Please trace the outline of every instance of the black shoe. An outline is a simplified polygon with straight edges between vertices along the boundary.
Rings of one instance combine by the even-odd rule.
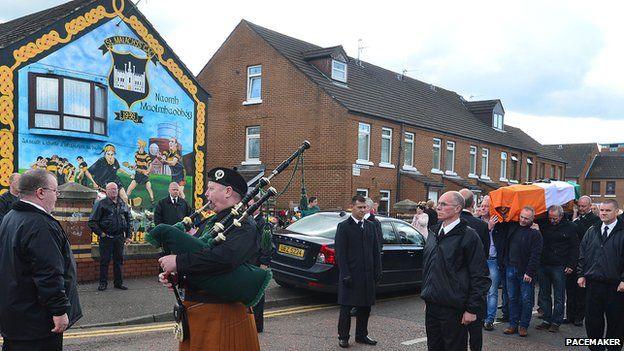
[[[377,343],[377,341],[372,339],[367,336],[363,337],[356,337],[355,339],[356,343],[360,343],[370,345],[376,345]]]
[[[578,327],[582,327],[583,325],[583,319],[577,319],[576,321],[575,319],[574,326]]]
[[[492,331],[494,330],[494,326],[493,323],[488,323],[490,322],[486,323],[485,323],[483,327],[486,331]]]
[[[567,318],[564,318],[562,322],[562,324],[571,324],[572,322],[573,321]]]
[[[349,347],[349,343],[348,340],[339,340],[339,346],[342,348],[347,348]]]
[[[502,316],[504,317],[500,317],[496,318],[496,321],[499,322],[504,323],[508,323],[509,321],[509,317],[508,317]]]
[[[116,284],[113,286],[117,289],[123,290],[127,290],[129,289],[125,286],[121,284]]]
[[[97,289],[99,291],[103,291],[107,289],[107,284],[105,283],[100,283]]]
[[[357,314],[357,307],[353,307],[350,311],[350,315],[351,317],[355,317]]]

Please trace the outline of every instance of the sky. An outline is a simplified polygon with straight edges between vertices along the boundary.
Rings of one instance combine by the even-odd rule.
[[[235,0],[212,2],[197,0],[140,0],[138,7],[193,73],[197,74],[242,19],[320,46],[342,45],[352,58],[358,55],[358,39],[362,40],[360,56],[365,61],[398,72],[406,71],[408,76],[457,92],[469,100],[501,99],[506,112],[505,123],[521,128],[543,144],[595,142],[602,143],[624,143],[624,49],[622,43],[624,2],[606,1],[470,1],[386,1],[382,3],[365,1],[318,1],[312,2],[274,1],[258,2]],[[16,1],[0,0],[0,22],[60,4],[63,0],[40,0]]]

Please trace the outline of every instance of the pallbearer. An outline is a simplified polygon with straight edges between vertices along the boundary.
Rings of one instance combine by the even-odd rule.
[[[252,312],[241,303],[226,302],[207,291],[196,289],[191,283],[186,291],[184,304],[187,310],[190,333],[190,337],[180,344],[179,351],[201,350],[246,351],[259,350],[258,336]],[[172,273],[177,272],[179,276],[208,275],[219,275],[232,271],[247,261],[252,253],[258,252],[260,244],[255,222],[252,217],[248,217],[241,225],[230,232],[226,240],[219,244],[195,253],[164,256],[159,260],[165,277]],[[230,213],[232,207],[241,201],[247,191],[247,184],[238,172],[225,168],[214,168],[208,174],[208,183],[205,195],[212,209],[217,212],[216,220],[220,221]],[[226,223],[225,228],[231,224]],[[166,282],[166,278],[160,280]]]

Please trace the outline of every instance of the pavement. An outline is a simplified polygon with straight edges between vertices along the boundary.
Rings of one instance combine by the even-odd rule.
[[[157,282],[157,277],[148,277],[123,280],[128,289],[124,291],[113,288],[113,283],[109,282],[108,289],[102,292],[97,290],[99,283],[83,283],[78,286],[79,296],[83,312],[83,316],[72,328],[86,328],[127,325],[161,322],[173,320],[172,312],[175,301],[174,294]],[[280,308],[310,303],[335,302],[335,298],[330,295],[317,294],[302,290],[288,288],[282,288],[272,280],[265,293],[266,299],[265,309]]]

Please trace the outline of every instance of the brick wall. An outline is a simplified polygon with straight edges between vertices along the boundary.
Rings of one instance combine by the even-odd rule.
[[[510,165],[511,153],[518,154],[520,182],[525,180],[526,157],[532,157],[534,162],[534,179],[537,172],[537,156],[533,154],[408,126],[386,120],[351,114],[243,23],[240,23],[196,78],[213,97],[208,108],[207,169],[218,166],[239,166],[245,159],[245,126],[260,126],[260,160],[270,172],[306,139],[313,145],[305,154],[305,177],[308,196],[318,196],[321,209],[344,209],[349,207],[350,198],[358,188],[367,188],[371,197],[377,200],[380,190],[391,190],[391,205],[397,201],[397,174],[404,161],[399,151],[403,131],[414,133],[414,165],[421,173],[441,181],[441,175],[430,173],[432,166],[432,138],[441,138],[441,164],[444,169],[447,140],[455,141],[455,172],[464,179],[468,179],[470,145],[477,146],[477,174],[481,168],[481,151],[483,147],[489,148],[489,174],[492,181],[498,182],[500,177],[500,151],[508,152]],[[359,122],[371,124],[369,161],[374,165],[360,169],[360,176],[352,175],[352,168],[357,159],[358,127]],[[247,66],[262,65],[262,104],[244,105],[247,88]],[[427,200],[426,185],[402,176],[401,189],[398,200],[408,198],[414,201]],[[395,168],[380,167],[382,127],[392,128],[392,149],[391,162]],[[296,174],[290,190],[278,199],[277,208],[287,208],[291,202],[298,203],[300,196],[300,175]],[[272,185],[281,192],[292,173],[292,167],[275,178]]]
[[[122,268],[123,278],[144,277],[154,276],[155,280],[159,272],[158,258],[138,258],[134,259],[125,259]],[[99,280],[99,261],[91,258],[76,258],[77,270],[77,278],[79,282],[87,282]],[[112,259],[110,262],[108,275],[109,281],[113,281]]]
[[[585,194],[591,197],[593,202],[597,202],[599,203],[607,199],[615,199],[619,204],[620,208],[624,208],[624,179],[586,179],[583,185],[582,189]],[[609,195],[608,197],[606,194],[606,185],[607,181],[615,181],[615,196]],[[592,182],[600,182],[600,194],[592,194]]]

